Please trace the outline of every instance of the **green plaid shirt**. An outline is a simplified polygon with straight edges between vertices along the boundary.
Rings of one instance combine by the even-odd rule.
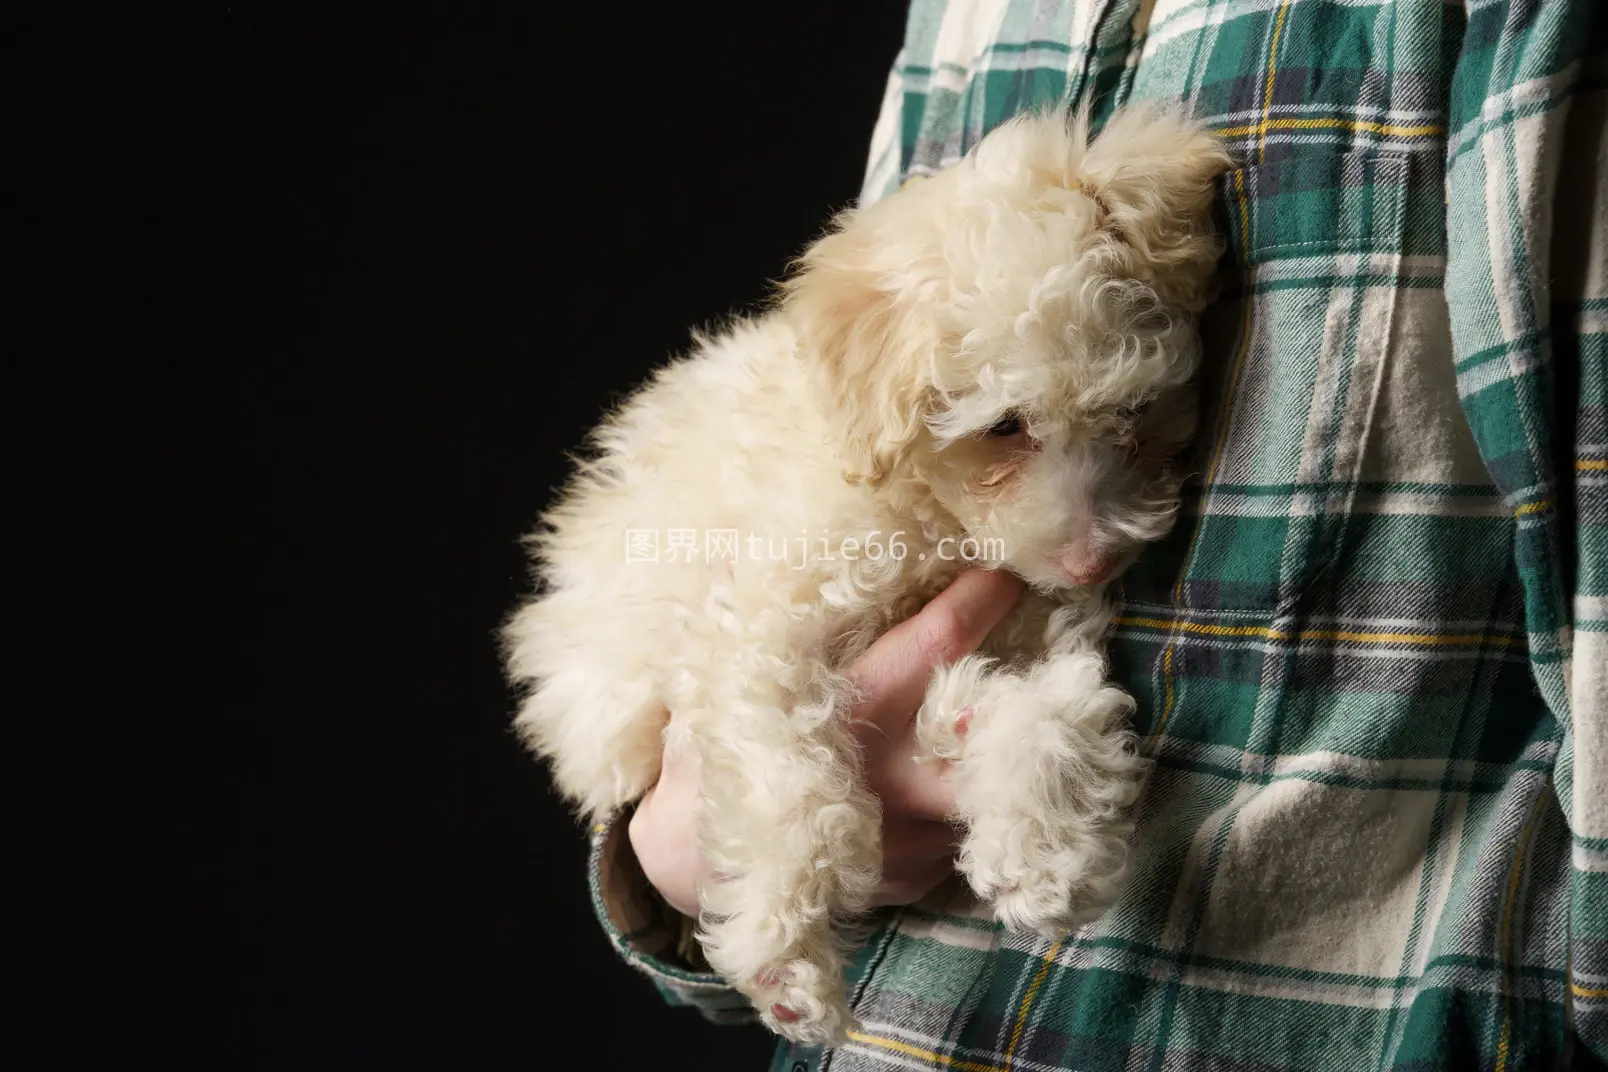
[[[1195,483],[1173,535],[1126,575],[1112,658],[1156,766],[1141,804],[1127,893],[1101,921],[1057,941],[1002,930],[954,882],[918,906],[890,913],[852,968],[860,1030],[835,1052],[781,1048],[776,1070],[1320,1070],[1585,1067],[1608,1051],[1608,133],[1608,2],[1578,0],[915,0],[875,134],[864,199],[954,162],[1002,119],[1050,101],[1093,102],[1097,121],[1130,100],[1183,99],[1228,141],[1241,163],[1220,185],[1225,293],[1204,324],[1207,409]],[[721,1019],[745,1016],[742,1000],[716,977],[675,966],[673,921],[657,915],[615,827],[595,833],[596,906],[618,948],[670,997]]]

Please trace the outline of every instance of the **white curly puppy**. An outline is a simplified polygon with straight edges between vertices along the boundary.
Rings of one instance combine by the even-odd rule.
[[[592,452],[532,539],[540,591],[505,627],[511,678],[527,689],[516,725],[552,768],[558,787],[589,816],[602,817],[638,799],[657,779],[671,709],[679,747],[695,748],[701,760],[701,846],[716,877],[701,888],[701,940],[711,966],[750,997],[771,1029],[806,1044],[836,1042],[853,1020],[844,1000],[842,924],[864,910],[880,876],[878,800],[864,788],[847,716],[852,690],[840,672],[878,636],[932,597],[983,551],[1031,587],[981,651],[935,673],[917,722],[924,741],[951,765],[964,839],[957,866],[1006,925],[1057,933],[1092,920],[1115,898],[1125,859],[1126,813],[1142,770],[1124,721],[1133,701],[1106,681],[1104,584],[1173,524],[1180,478],[1169,461],[1194,433],[1195,327],[1220,249],[1208,221],[1213,179],[1229,162],[1217,142],[1176,114],[1134,109],[1114,117],[1091,146],[1084,120],[1061,113],[1023,116],[995,130],[960,164],[864,209],[848,211],[807,251],[774,312],[730,327],[660,373],[594,433]],[[626,562],[628,531],[736,532],[736,552],[655,565]]]

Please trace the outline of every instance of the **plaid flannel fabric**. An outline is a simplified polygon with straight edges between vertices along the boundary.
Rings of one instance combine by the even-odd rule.
[[[1264,1070],[1585,1067],[1608,1052],[1608,241],[1608,12],[1589,0],[915,0],[874,139],[865,199],[959,159],[987,130],[1027,107],[1092,101],[1097,122],[1130,100],[1184,100],[1234,148],[1241,163],[1220,185],[1225,292],[1203,325],[1207,410],[1194,489],[1174,534],[1127,574],[1112,654],[1116,677],[1135,693],[1154,771],[1141,804],[1131,878],[1122,899],[1099,923],[1054,942],[1002,930],[955,885],[889,918],[853,968],[860,1031],[835,1052],[780,1049],[775,1069]],[[676,1000],[732,1017],[742,1003],[713,977],[670,967],[606,905],[609,831],[597,833],[599,911],[619,947]]]

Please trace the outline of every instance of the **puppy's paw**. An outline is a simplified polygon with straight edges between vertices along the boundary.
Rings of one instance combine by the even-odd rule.
[[[1076,930],[1097,918],[1107,905],[1076,901],[1072,886],[1050,871],[1036,871],[1021,875],[1010,885],[1001,885],[987,878],[971,879],[975,891],[991,904],[996,918],[1011,930],[1038,932],[1048,938],[1056,938]],[[986,886],[989,892],[986,896],[978,886]]]
[[[1117,898],[1126,868],[1125,822],[1094,830],[1082,823],[1069,823],[1056,830],[1035,819],[1020,816],[1014,823],[987,822],[973,829],[962,849],[958,867],[979,899],[992,906],[995,916],[1010,929],[1034,931],[1056,938],[1096,920]]]
[[[749,986],[743,988],[768,1028],[793,1042],[811,1046],[834,1046],[846,1041],[846,1032],[857,1024],[848,1006],[841,976],[829,976],[821,967],[806,959],[783,961],[757,974]]]
[[[1048,873],[1021,877],[1015,886],[996,890],[990,898],[995,917],[1010,930],[1036,932],[1048,938],[1057,938],[1077,929],[1099,913],[1074,911],[1070,890]]]
[[[917,737],[938,759],[955,760],[962,755],[965,737],[977,705],[985,694],[988,670],[994,660],[981,655],[971,654],[934,671],[917,718]]]
[[[1009,853],[988,851],[981,846],[967,844],[959,867],[971,888],[981,901],[991,906],[997,919],[1011,930],[1036,931],[1053,938],[1087,921],[1075,912],[1072,900],[1072,884],[1063,876],[1046,867],[1036,867],[1022,859],[1011,859]]]

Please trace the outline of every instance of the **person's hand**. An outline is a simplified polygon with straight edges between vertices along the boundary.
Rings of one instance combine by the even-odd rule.
[[[915,739],[915,718],[933,670],[975,649],[1018,599],[1022,583],[1010,574],[973,568],[960,576],[920,612],[883,635],[846,672],[858,687],[859,698],[852,713],[854,731],[862,746],[866,784],[882,799],[883,880],[874,904],[907,904],[925,895],[951,873],[956,832],[948,821],[955,805],[944,765]],[[673,908],[690,917],[698,914],[697,885],[708,873],[697,847],[699,773],[697,756],[689,749],[667,749],[658,782],[639,803],[629,823],[628,836],[646,877]]]

